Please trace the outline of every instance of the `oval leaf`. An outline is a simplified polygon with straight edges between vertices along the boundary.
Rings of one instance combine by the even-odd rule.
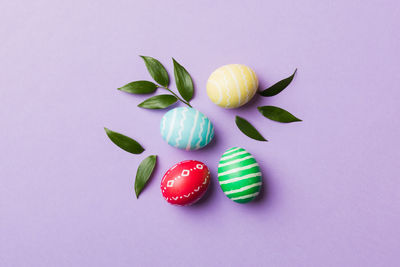
[[[150,98],[149,98],[138,105],[138,107],[140,107],[148,109],[163,109],[168,107],[173,104],[177,102],[177,98],[175,96],[171,95],[163,94],[165,95],[157,95]]]
[[[127,84],[120,88],[117,89],[119,90],[134,94],[149,94],[155,92],[158,86],[152,82],[148,81],[136,81]]]
[[[165,87],[169,86],[169,77],[167,72],[163,65],[157,60],[151,57],[145,56],[140,56],[145,62],[147,68],[150,74],[156,82]]]
[[[141,154],[144,150],[144,148],[136,141],[129,137],[116,132],[112,131],[107,128],[104,128],[108,137],[109,137],[112,142],[122,149],[133,154]]]
[[[259,112],[265,117],[278,122],[287,123],[302,121],[287,111],[281,108],[273,106],[260,106],[262,107],[258,107]]]
[[[260,141],[267,141],[255,128],[255,127],[251,125],[248,121],[241,117],[237,116],[235,121],[237,126],[244,134],[253,139]]]
[[[183,66],[181,66],[174,58],[173,60],[174,68],[174,72],[176,83],[177,88],[179,92],[183,99],[187,100],[185,101],[189,101],[193,98],[194,88],[192,79],[190,75]]]
[[[152,173],[156,164],[157,155],[151,155],[143,160],[140,164],[137,170],[135,182],[135,191],[137,199],[139,195],[145,186],[151,176]]]
[[[268,88],[263,91],[262,90],[259,94],[265,97],[275,96],[285,89],[292,81],[297,71],[297,68],[291,76],[280,81]]]

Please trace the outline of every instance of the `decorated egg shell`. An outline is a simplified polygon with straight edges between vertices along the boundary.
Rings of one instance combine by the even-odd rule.
[[[160,124],[161,134],[164,140],[170,145],[181,149],[190,150],[197,150],[207,145],[211,141],[214,136],[214,127],[210,120],[202,113],[195,109],[187,107],[178,107],[167,112],[163,117]]]
[[[256,93],[258,86],[258,79],[254,71],[246,65],[238,64],[228,64],[230,65],[225,65],[215,70],[210,76],[207,82],[207,93],[212,102],[224,108],[237,108],[247,103]]]
[[[222,156],[219,162],[218,169],[218,178],[221,188],[227,197],[236,202],[241,203],[246,203],[252,201],[259,193],[262,183],[262,175],[258,164],[253,156],[243,148],[238,147],[234,147],[227,150]]]
[[[210,182],[210,173],[208,168],[203,162],[192,160],[187,160],[176,164],[167,171],[163,177],[161,183],[161,188],[162,194],[166,201],[171,204],[184,206],[192,204],[199,200],[205,193]]]

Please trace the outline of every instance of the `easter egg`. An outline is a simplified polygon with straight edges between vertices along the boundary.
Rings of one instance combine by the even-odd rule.
[[[192,204],[199,200],[205,193],[210,182],[210,173],[208,168],[203,162],[192,160],[187,160],[176,164],[167,171],[163,177],[161,183],[161,188],[162,194],[166,201],[171,204],[184,206]]]
[[[243,148],[238,147],[234,147],[227,150],[222,156],[219,162],[218,169],[218,178],[221,188],[227,197],[236,202],[241,203],[246,203],[252,201],[259,193],[262,183],[262,175],[258,164],[253,156]]]
[[[237,108],[247,103],[256,93],[258,86],[258,79],[254,71],[247,66],[240,64],[228,64],[230,65],[225,65],[215,70],[210,76],[207,82],[207,93],[212,102],[224,108]]]
[[[187,107],[178,107],[167,112],[163,117],[160,124],[161,134],[164,140],[170,145],[181,149],[190,150],[196,150],[205,146],[211,141],[214,136],[214,127],[210,120],[202,113],[195,109]]]

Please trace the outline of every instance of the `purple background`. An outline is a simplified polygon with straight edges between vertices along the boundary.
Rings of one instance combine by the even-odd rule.
[[[0,266],[399,266],[400,230],[399,146],[400,124],[398,119],[400,98],[399,27],[400,6],[399,1],[268,1],[103,1],[43,1],[2,1],[0,5],[0,253]],[[164,112],[139,109],[135,106],[145,98],[120,92],[116,88],[133,80],[150,79],[139,54],[155,56],[173,73],[171,57],[175,57],[193,76],[197,88],[193,105],[210,117],[216,128],[216,138],[210,146],[197,152],[180,151],[167,145],[159,135],[159,123]],[[249,105],[237,110],[223,110],[209,101],[205,89],[207,78],[214,69],[230,62],[250,65],[258,75],[262,89],[287,76],[297,67],[299,73],[288,90],[273,98],[255,98]],[[220,155],[230,146],[242,146],[254,155],[262,167],[266,186],[259,201],[246,205],[235,204],[224,196],[216,181],[216,168]],[[170,166],[184,159],[195,159],[205,162],[212,171],[212,185],[204,200],[195,206],[182,208],[168,205],[161,196],[158,184],[163,174]],[[134,195],[133,186],[136,169],[141,160],[151,154],[159,154],[159,163],[155,174],[138,201]],[[111,143],[104,133],[103,125],[139,140],[147,150],[141,155],[132,155],[121,150]],[[305,121],[300,123],[280,124],[264,118],[256,111],[256,106],[269,104],[284,107]],[[233,120],[236,114],[248,118],[271,142],[262,143],[249,139],[237,130]]]

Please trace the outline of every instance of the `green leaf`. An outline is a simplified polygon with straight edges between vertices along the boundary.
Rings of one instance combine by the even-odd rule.
[[[273,106],[260,106],[262,107],[258,107],[259,112],[265,117],[278,122],[287,123],[302,121],[287,111],[281,108]]]
[[[107,135],[114,144],[115,144],[122,149],[133,154],[141,154],[144,150],[144,149],[138,142],[127,136],[121,134],[117,132],[112,131],[105,127],[104,128],[105,130]]]
[[[189,102],[192,99],[194,91],[194,88],[192,79],[190,75],[183,66],[181,66],[174,58],[173,60],[174,68],[174,72],[176,83],[177,88],[182,98]]]
[[[138,198],[141,192],[150,178],[156,164],[157,156],[155,155],[151,155],[143,160],[140,164],[137,170],[135,182],[135,189],[136,197]]]
[[[151,57],[145,56],[140,56],[145,62],[147,68],[150,74],[156,82],[165,87],[168,87],[169,83],[169,77],[167,72],[163,65],[157,60]]]
[[[177,98],[174,96],[172,95],[165,94],[161,95],[157,95],[149,98],[138,105],[138,107],[140,107],[148,109],[163,109],[168,107],[173,104],[177,102]]]
[[[280,81],[268,88],[260,92],[259,94],[265,97],[275,96],[285,89],[292,81],[297,71],[297,68],[292,75]]]
[[[126,84],[117,90],[119,90],[130,93],[135,94],[149,94],[155,92],[158,86],[152,82],[148,81],[137,81]]]
[[[235,121],[237,126],[244,134],[253,139],[260,141],[267,141],[258,131],[258,130],[246,120],[243,118],[239,116],[236,116],[236,120]]]

